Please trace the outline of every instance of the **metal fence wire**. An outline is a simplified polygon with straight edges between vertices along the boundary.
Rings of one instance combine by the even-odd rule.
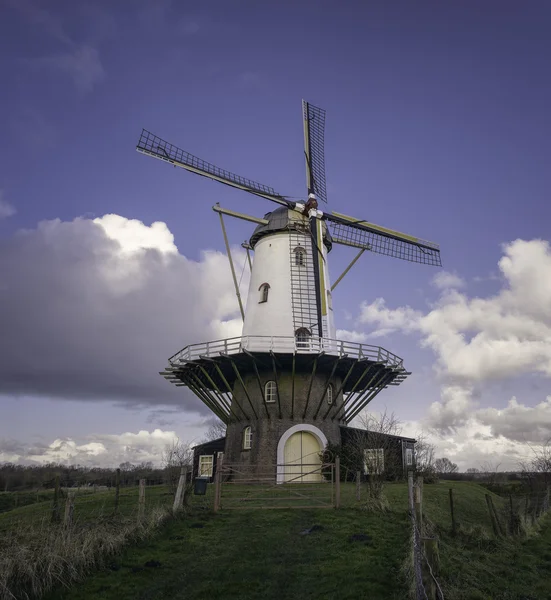
[[[423,537],[423,527],[421,513],[422,483],[422,479],[418,479],[414,484],[411,473],[408,478],[409,510],[412,526],[412,544],[413,566],[415,585],[415,596],[416,600],[444,600],[444,595],[436,576],[434,566],[431,562],[431,558],[424,549],[427,542],[435,542],[435,538],[429,538]]]
[[[299,464],[273,464],[260,469],[255,465],[248,466],[223,462],[220,469],[219,478],[219,507],[223,509],[264,509],[287,508],[330,508],[335,506],[335,463]]]

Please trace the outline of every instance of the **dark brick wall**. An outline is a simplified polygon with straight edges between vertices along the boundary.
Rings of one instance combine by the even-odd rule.
[[[340,378],[334,378],[331,382],[334,391],[333,404],[329,406],[326,395],[318,411],[330,373],[316,373],[313,378],[311,371],[307,373],[295,373],[294,382],[294,402],[293,398],[293,379],[291,373],[278,373],[279,402],[271,403],[264,403],[261,389],[254,373],[243,377],[248,396],[239,382],[235,384],[233,408],[242,418],[242,421],[228,424],[224,460],[231,464],[240,463],[259,473],[275,473],[277,461],[277,446],[282,435],[291,427],[298,424],[307,423],[313,425],[322,431],[331,444],[340,444],[340,417],[332,419],[342,406],[343,398],[341,393],[338,398],[334,397],[341,384]],[[243,433],[246,426],[251,426],[253,434],[251,450],[243,450]],[[266,382],[274,379],[273,371],[267,370],[259,372],[263,390]],[[247,413],[248,418],[244,417],[243,412]],[[257,416],[254,416],[251,404]]]

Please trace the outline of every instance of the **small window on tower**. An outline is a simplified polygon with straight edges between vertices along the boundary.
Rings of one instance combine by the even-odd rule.
[[[332,384],[329,384],[326,395],[328,404],[331,405],[333,404],[333,388]]]
[[[265,399],[266,403],[272,403],[276,402],[277,396],[277,385],[275,381],[268,381],[265,385]]]
[[[244,429],[243,434],[243,449],[246,450],[250,450],[252,446],[252,430],[250,426],[249,426]]]
[[[259,303],[263,303],[268,301],[268,297],[270,286],[268,283],[264,283],[259,287],[260,297]]]
[[[330,290],[327,290],[327,305],[330,310],[334,309],[333,308],[332,303],[332,295]]]
[[[304,248],[300,247],[296,247],[294,250],[295,258],[295,265],[300,266],[304,266],[306,263],[306,252]]]
[[[298,328],[295,333],[296,341],[296,345],[297,349],[308,349],[310,346],[310,342],[311,334],[309,330],[305,328]]]

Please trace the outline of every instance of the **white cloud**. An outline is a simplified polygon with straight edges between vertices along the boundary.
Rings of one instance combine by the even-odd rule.
[[[437,302],[425,313],[408,306],[395,309],[388,308],[381,297],[371,304],[362,304],[358,324],[370,325],[372,330],[369,335],[381,336],[398,331],[408,334],[415,332],[421,336],[421,347],[431,348],[436,357],[435,369],[442,382],[441,399],[430,406],[427,424],[449,434],[450,428],[465,427],[474,421],[491,426],[491,435],[495,438],[501,436],[511,441],[519,440],[521,435],[541,437],[545,432],[551,433],[547,401],[535,407],[512,405],[501,411],[491,409],[480,411],[473,399],[475,392],[491,381],[531,374],[551,377],[551,251],[549,243],[541,240],[516,240],[503,246],[504,254],[498,264],[501,274],[502,288],[495,294],[486,298],[470,298],[453,287],[454,281],[446,276],[440,281],[441,295]]]
[[[179,253],[172,234],[164,223],[155,223],[150,226],[114,214],[93,220],[78,218],[71,222],[45,221],[32,230],[19,231],[0,245],[0,325],[3,341],[0,357],[0,394],[24,394],[72,399],[119,400],[125,403],[159,405],[175,404],[190,410],[207,410],[191,393],[169,385],[158,373],[166,366],[168,357],[186,345],[241,334],[241,319],[226,256],[218,252],[204,251],[200,261],[192,261]],[[233,249],[239,269],[247,259],[242,249]],[[246,269],[242,286],[246,290],[249,275]]]
[[[368,336],[365,332],[352,331],[343,329],[336,330],[336,337],[338,340],[342,340],[351,342],[356,343],[363,343],[367,342]]]
[[[16,212],[15,208],[8,202],[3,198],[3,193],[0,189],[0,219],[7,218],[14,215]]]
[[[441,290],[447,289],[458,288],[462,288],[465,286],[465,282],[459,275],[445,271],[438,271],[436,275],[432,278],[432,285]]]
[[[408,333],[417,329],[419,320],[422,315],[422,313],[409,307],[403,307],[396,309],[391,309],[387,308],[384,298],[377,298],[373,303],[369,304],[365,302],[361,305],[360,315],[358,319],[359,324],[375,325],[377,327],[369,333],[369,337],[380,337],[396,331],[400,331]]]
[[[135,432],[125,432],[118,435],[92,434],[83,439],[66,438],[62,439],[56,439],[50,443],[29,445],[11,440],[0,440],[0,462],[11,462],[23,464],[44,463],[52,462],[67,464],[78,464],[86,466],[116,467],[123,462],[130,462],[134,464],[151,461],[154,465],[160,465],[162,461],[162,451],[179,437],[175,431],[167,431],[157,428],[152,431],[142,430]],[[180,437],[184,441],[192,442],[192,436],[197,436],[200,431],[204,431],[204,423],[198,423],[187,428],[184,434],[191,437]]]

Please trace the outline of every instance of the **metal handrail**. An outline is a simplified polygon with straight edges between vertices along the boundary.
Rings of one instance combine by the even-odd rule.
[[[328,355],[342,357],[346,355],[352,358],[373,360],[391,366],[399,368],[403,367],[403,359],[381,347],[342,340],[314,337],[304,340],[298,340],[293,336],[243,336],[189,345],[170,357],[169,362],[173,365],[195,360],[205,357],[210,358],[241,353],[245,350],[256,352],[294,353],[303,354],[323,352]]]

